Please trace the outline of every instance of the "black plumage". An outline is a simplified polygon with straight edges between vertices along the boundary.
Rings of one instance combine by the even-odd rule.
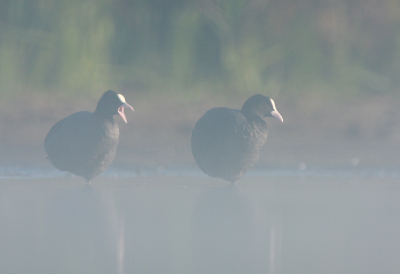
[[[241,110],[225,108],[214,108],[207,111],[198,121],[192,133],[191,145],[193,157],[201,170],[209,176],[223,179],[233,183],[240,179],[257,161],[259,157],[259,152],[267,138],[267,125],[263,118],[266,117],[273,117],[283,122],[282,117],[276,109],[274,101],[270,98],[259,94],[251,97],[245,102]]]
[[[58,169],[64,171],[68,171],[78,176],[84,177],[87,182],[108,168],[114,160],[119,139],[119,129],[118,125],[114,120],[114,115],[119,114],[126,123],[126,118],[124,112],[124,107],[133,108],[125,102],[125,98],[110,89],[103,94],[98,103],[94,113],[83,111],[77,112],[57,122],[50,130],[45,139],[44,144],[45,150],[52,164]]]

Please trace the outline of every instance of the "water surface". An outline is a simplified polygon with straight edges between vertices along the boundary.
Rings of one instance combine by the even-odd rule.
[[[2,173],[0,188],[0,273],[308,273],[400,273],[400,191],[397,172],[377,171],[340,172],[336,171],[303,172],[283,170],[271,171],[254,171],[246,175],[234,188],[221,180],[206,177],[195,171],[159,170],[147,173],[117,173],[112,170],[96,179],[89,188],[80,178],[56,172],[18,171]]]

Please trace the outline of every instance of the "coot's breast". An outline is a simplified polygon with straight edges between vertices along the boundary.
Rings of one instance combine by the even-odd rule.
[[[46,137],[45,142],[45,149],[51,161],[56,168],[73,173],[79,176],[85,177],[88,181],[106,169],[111,164],[115,157],[119,136],[119,130],[118,125],[112,120],[102,119],[98,119],[90,112],[82,111],[73,114],[63,119],[54,125]]]
[[[261,118],[254,121],[248,121],[246,117],[238,110],[226,108],[215,108],[206,112],[204,116],[197,122],[195,128],[192,133],[192,152],[195,160],[201,170],[210,176],[224,179],[229,181],[234,182],[241,178],[254,164],[258,159],[260,150],[267,138],[267,128],[266,124]]]

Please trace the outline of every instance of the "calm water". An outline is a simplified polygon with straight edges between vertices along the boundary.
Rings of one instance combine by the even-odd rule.
[[[327,171],[300,173],[293,171],[253,172],[241,180],[236,187],[229,187],[224,181],[206,177],[197,172],[169,171],[160,171],[162,175],[153,175],[140,176],[123,173],[117,178],[112,170],[93,181],[92,187],[85,187],[82,179],[74,177],[65,177],[63,173],[15,169],[2,172],[0,188],[0,273],[225,273],[375,273],[400,273],[400,195],[399,176],[396,172],[370,171],[345,172]]]

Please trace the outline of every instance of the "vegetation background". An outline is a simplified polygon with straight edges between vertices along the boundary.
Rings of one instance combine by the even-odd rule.
[[[98,99],[105,90],[112,89],[123,94],[136,111],[128,114],[128,126],[121,126],[121,143],[116,162],[124,166],[194,164],[190,152],[190,135],[196,121],[208,108],[219,106],[239,108],[246,98],[258,92],[273,97],[286,122],[281,125],[269,120],[270,136],[260,160],[260,165],[297,166],[317,165],[330,166],[399,166],[400,162],[395,152],[400,145],[399,104],[400,74],[400,2],[396,0],[188,0],[71,0],[0,0],[0,138],[1,164],[41,163],[45,156],[42,146],[45,134],[55,122],[75,111],[84,109],[93,110]]]

